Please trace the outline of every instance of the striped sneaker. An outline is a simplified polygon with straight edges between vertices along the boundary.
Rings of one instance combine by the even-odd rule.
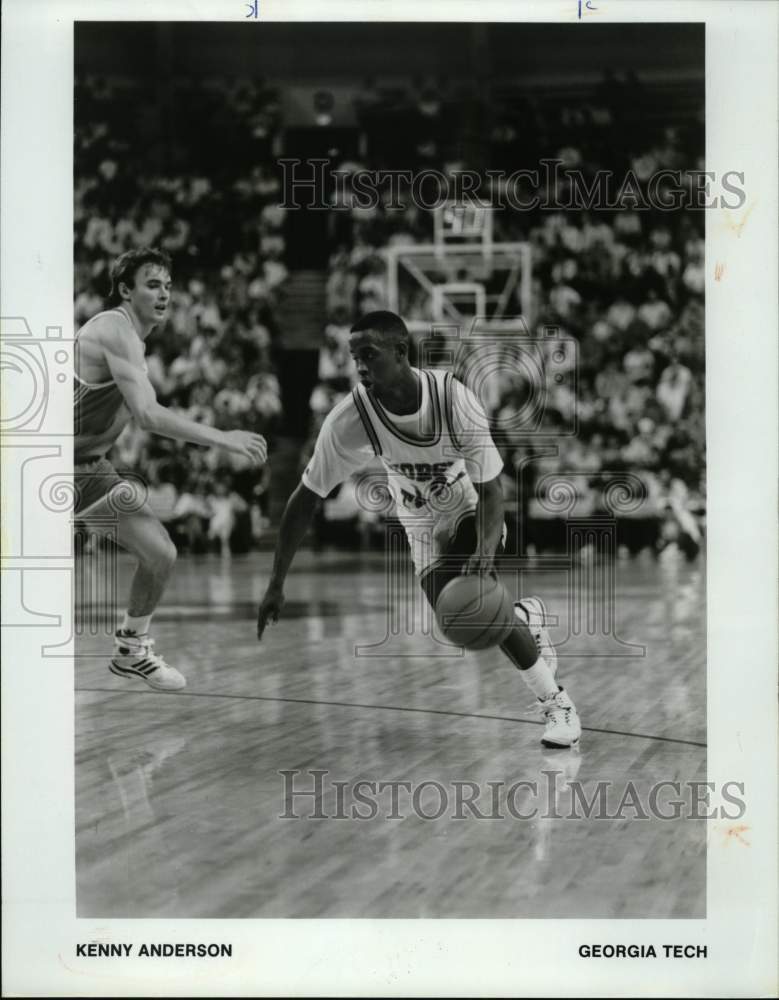
[[[139,678],[155,690],[166,691],[175,691],[186,687],[186,679],[178,670],[167,664],[161,656],[153,652],[154,640],[147,634],[139,635],[131,631],[119,629],[115,635],[115,654],[109,665],[110,671],[116,675],[127,678]]]
[[[528,628],[535,642],[538,654],[544,659],[554,677],[557,670],[557,654],[545,626],[546,616],[545,606],[539,598],[529,597],[514,603],[515,614]]]

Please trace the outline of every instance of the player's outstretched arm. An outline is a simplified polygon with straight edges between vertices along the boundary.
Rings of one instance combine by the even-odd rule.
[[[466,574],[472,573],[483,574],[491,572],[494,567],[494,558],[502,536],[504,521],[504,511],[502,487],[499,476],[485,483],[474,483],[478,496],[478,505],[475,513],[477,541],[476,551],[469,559],[462,570]]]
[[[108,318],[98,334],[110,372],[136,422],[145,430],[179,440],[206,446],[218,446],[249,459],[254,464],[263,464],[267,457],[267,446],[264,438],[260,435],[240,430],[225,431],[195,422],[170,410],[158,402],[154,388],[143,369],[143,354],[139,342],[127,336],[126,329],[115,327]]]
[[[289,498],[281,519],[271,578],[259,607],[257,625],[257,637],[261,640],[268,621],[276,622],[285,600],[283,590],[285,579],[295,554],[305,536],[320,498],[301,482]]]

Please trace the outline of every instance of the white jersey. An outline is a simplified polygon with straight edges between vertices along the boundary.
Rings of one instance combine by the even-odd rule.
[[[500,473],[504,465],[490,435],[487,418],[476,396],[448,372],[413,369],[422,384],[422,404],[416,413],[402,416],[386,411],[372,392],[361,385],[332,409],[322,426],[313,455],[301,478],[306,487],[324,499],[335,487],[378,458],[385,469],[395,511],[408,536],[416,572],[420,573],[440,557],[462,518],[473,512],[479,500],[473,482],[489,482]],[[367,500],[371,491],[368,483],[364,491],[357,490]]]

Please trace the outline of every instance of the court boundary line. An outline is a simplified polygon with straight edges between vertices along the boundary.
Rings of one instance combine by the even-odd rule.
[[[442,715],[451,717],[468,718],[536,725],[544,725],[543,720],[501,716],[481,713],[469,713],[450,710],[401,706],[315,700],[266,696],[188,691],[164,692],[140,689],[134,690],[94,687],[76,687],[74,693],[89,692],[102,692],[116,695],[151,696],[169,695],[178,698],[215,698],[224,700],[255,701],[366,709]],[[593,727],[582,726],[582,732],[598,733],[684,745],[707,749],[707,743],[677,738]]]

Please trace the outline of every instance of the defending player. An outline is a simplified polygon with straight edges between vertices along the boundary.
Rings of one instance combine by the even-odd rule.
[[[283,513],[271,579],[258,611],[258,639],[269,621],[276,622],[284,603],[284,581],[296,551],[306,533],[318,501],[377,455],[385,466],[398,517],[406,530],[420,585],[433,608],[443,587],[459,573],[494,574],[494,559],[505,537],[503,499],[499,478],[503,462],[490,437],[487,419],[475,395],[449,373],[412,368],[408,360],[409,334],[401,318],[387,310],[368,313],[351,329],[350,348],[361,383],[328,414],[319,434],[313,456]],[[537,698],[546,722],[542,743],[552,747],[570,747],[579,741],[582,726],[569,695],[555,683],[556,655],[544,626],[544,607],[536,597],[515,603],[516,626],[501,647]]]
[[[268,456],[263,436],[239,430],[226,432],[187,419],[160,404],[145,369],[145,343],[151,332],[165,320],[171,289],[169,257],[156,249],[146,248],[125,252],[112,267],[111,309],[95,315],[76,334],[74,402],[74,454],[75,516],[99,532],[107,519],[119,544],[138,558],[138,566],[132,581],[126,615],[115,637],[115,652],[108,669],[120,676],[139,679],[157,690],[170,691],[185,687],[185,677],[155,652],[149,633],[151,618],[173,569],[177,551],[164,527],[152,512],[131,479],[122,478],[105,456],[132,417],[142,429],[178,440],[206,446],[219,446],[261,465]]]

